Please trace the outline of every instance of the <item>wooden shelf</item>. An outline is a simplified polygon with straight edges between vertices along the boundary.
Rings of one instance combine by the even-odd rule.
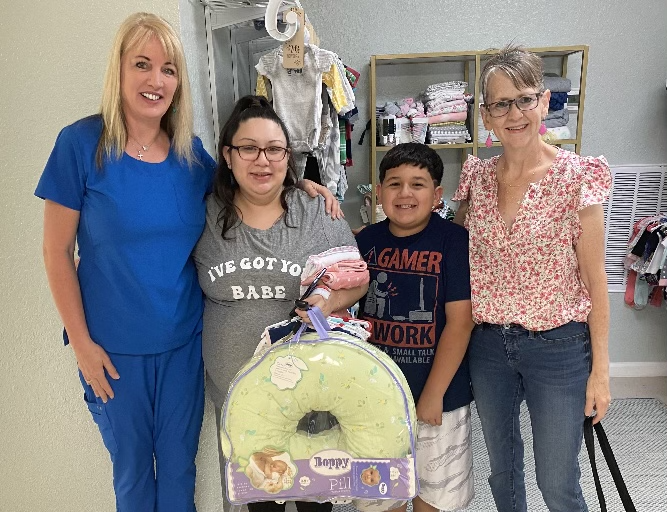
[[[373,55],[370,60],[370,105],[375,107],[377,98],[377,67],[390,65],[463,63],[462,70],[460,65],[456,67],[456,74],[460,73],[460,80],[468,82],[468,91],[475,96],[469,126],[473,142],[461,144],[435,144],[429,146],[438,150],[459,150],[462,162],[470,153],[477,156],[479,148],[485,148],[484,140],[479,140],[480,92],[479,80],[483,63],[498,50],[475,50],[467,51]],[[580,82],[572,84],[572,89],[579,89],[579,101],[576,116],[576,133],[573,138],[553,140],[549,142],[554,145],[573,145],[576,153],[580,152],[581,144],[588,59],[588,45],[574,45],[570,46],[539,47],[526,49],[546,58],[560,58],[560,76],[566,77],[568,73],[568,57],[574,54],[581,54]],[[372,121],[370,133],[371,148],[370,155],[370,182],[374,191],[377,180],[377,170],[378,154],[388,151],[392,146],[376,146],[377,123]],[[371,214],[373,223],[375,221],[376,198],[373,193]],[[406,97],[415,97],[422,91],[406,91]],[[501,143],[495,142],[492,147],[501,147]]]
[[[375,55],[376,65],[414,64],[425,63],[458,62],[475,62],[475,55],[468,52],[443,52],[439,53],[398,54]]]
[[[443,149],[456,149],[473,148],[474,144],[472,142],[468,143],[464,143],[442,144],[426,144],[430,147],[436,150]],[[379,152],[385,152],[396,146],[376,146],[375,150]]]

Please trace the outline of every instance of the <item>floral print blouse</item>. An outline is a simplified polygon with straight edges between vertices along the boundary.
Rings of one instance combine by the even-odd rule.
[[[611,191],[612,179],[608,164],[604,157],[583,157],[560,148],[553,163],[541,180],[529,185],[511,229],[507,228],[497,207],[497,185],[496,166],[499,156],[484,160],[470,156],[464,164],[459,186],[452,200],[466,200],[469,205],[465,222],[470,238],[470,264],[473,316],[476,323],[486,322],[496,324],[519,324],[530,330],[548,330],[572,321],[586,322],[591,308],[591,301],[580,275],[575,249],[582,231],[578,214],[579,210],[605,201]]]

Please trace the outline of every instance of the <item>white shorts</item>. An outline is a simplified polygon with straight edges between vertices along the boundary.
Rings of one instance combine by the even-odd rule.
[[[474,497],[474,480],[472,454],[471,414],[469,404],[454,411],[443,413],[441,427],[418,422],[416,450],[416,463],[420,489],[419,496],[424,502],[442,511],[453,511],[467,507]]]
[[[428,504],[444,512],[454,511],[467,507],[474,498],[474,479],[472,458],[471,407],[467,405],[453,411],[442,414],[442,426],[433,426],[418,421],[416,448],[416,465],[419,482],[419,497]],[[389,500],[355,500],[354,505],[363,512],[382,512],[400,507],[405,501]]]

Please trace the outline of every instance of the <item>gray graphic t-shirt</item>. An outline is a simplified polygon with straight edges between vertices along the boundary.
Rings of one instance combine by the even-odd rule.
[[[221,408],[226,397],[229,385],[238,371],[252,356],[265,326],[287,319],[295,299],[299,298],[300,275],[308,257],[337,246],[348,245],[357,246],[347,222],[343,220],[332,220],[326,213],[322,197],[312,199],[302,190],[294,190],[287,198],[289,210],[287,226],[282,217],[268,230],[255,229],[243,224],[229,231],[227,240],[223,239],[217,221],[221,209],[212,194],[207,201],[206,227],[193,253],[201,287],[206,297],[204,314],[203,341],[203,354],[207,377],[207,388],[216,406]]]

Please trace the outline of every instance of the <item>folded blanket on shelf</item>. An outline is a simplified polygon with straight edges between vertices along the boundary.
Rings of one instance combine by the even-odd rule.
[[[446,127],[450,127],[455,128],[459,127],[461,128],[465,128],[465,122],[463,121],[450,121],[446,122],[436,123],[431,123],[430,126],[431,129],[435,128]]]
[[[465,121],[467,118],[467,111],[465,112],[457,112],[445,114],[441,114],[433,116],[429,116],[428,119],[429,124],[433,124],[438,123],[450,121]]]
[[[450,81],[429,85],[426,89],[425,94],[430,96],[431,95],[438,92],[443,92],[463,93],[467,87],[469,83],[462,81]]]
[[[428,102],[431,101],[437,101],[442,102],[458,100],[464,100],[464,94],[456,92],[447,92],[443,91],[438,93],[426,94],[423,97],[424,101]]]
[[[558,140],[566,140],[571,139],[571,132],[568,126],[561,126],[557,127],[547,128],[547,132],[542,136],[542,140],[548,143],[552,143]]]
[[[465,101],[461,100],[462,103],[455,104],[447,106],[441,105],[434,108],[427,107],[427,116],[433,116],[441,114],[445,114],[459,112],[467,112],[467,104]]]
[[[566,92],[552,92],[550,99],[549,106],[549,110],[554,110],[554,111],[563,109],[567,101],[567,96],[568,96]]]
[[[545,120],[545,124],[547,128],[551,128],[555,127],[566,126],[569,121],[569,113],[566,107],[564,109],[556,111],[549,111],[549,112]]]
[[[466,136],[450,137],[437,136],[430,138],[430,144],[462,144],[467,142]]]
[[[550,74],[544,74],[544,87],[552,92],[563,92],[568,93],[571,89],[571,83],[570,79]]]
[[[425,102],[425,106],[429,109],[434,108],[446,107],[458,105],[467,105],[465,99],[445,100],[436,99],[432,99]]]

